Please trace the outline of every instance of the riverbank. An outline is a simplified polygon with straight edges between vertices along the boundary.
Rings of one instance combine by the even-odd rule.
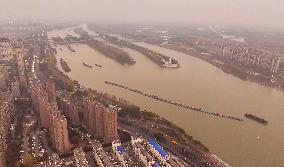
[[[207,62],[216,67],[221,69],[224,73],[230,74],[234,76],[243,80],[247,80],[258,83],[258,84],[274,88],[278,88],[284,91],[284,82],[278,79],[271,79],[271,77],[258,73],[250,71],[250,70],[243,67],[239,67],[239,66],[232,63],[227,63],[223,62],[217,58],[217,57],[212,54],[207,54],[203,52],[196,49],[192,48],[181,47],[176,45],[167,44],[165,45],[158,45],[160,46],[169,49],[177,51],[197,58]]]
[[[277,89],[273,89],[245,80],[226,74],[220,69],[200,59],[183,54],[183,53],[142,42],[134,43],[138,45],[156,51],[165,55],[170,55],[179,61],[182,67],[174,70],[162,69],[145,56],[140,53],[124,47],[123,49],[129,53],[131,57],[135,58],[137,62],[134,66],[123,66],[99,53],[86,45],[71,45],[77,52],[70,54],[69,50],[63,47],[63,51],[58,52],[57,59],[62,58],[67,61],[72,70],[68,75],[71,79],[79,81],[81,85],[119,97],[123,97],[128,100],[144,109],[153,112],[177,125],[209,147],[211,152],[217,155],[234,166],[254,166],[265,167],[270,165],[280,167],[283,162],[282,149],[283,143],[280,142],[283,136],[279,127],[283,121],[282,103],[284,99],[284,94]],[[224,119],[219,119],[195,112],[189,112],[185,109],[151,99],[126,90],[107,85],[103,82],[111,81],[153,94],[170,100],[172,99],[181,103],[197,106],[202,106],[208,110],[226,115],[234,115],[247,120],[241,123]],[[243,113],[251,113],[266,119],[270,122],[269,126],[265,127],[245,118]],[[87,62],[93,65],[96,63],[101,64],[105,67],[98,70],[90,70],[82,66],[82,62]],[[276,155],[270,158],[268,153]],[[258,161],[250,161],[255,158]]]
[[[184,130],[163,118],[151,112],[145,111],[141,111],[139,107],[135,105],[131,104],[122,98],[118,98],[114,96],[94,90],[81,87],[80,84],[74,86],[71,81],[69,82],[64,81],[65,86],[61,87],[64,89],[66,87],[73,87],[73,91],[74,90],[82,92],[81,94],[89,95],[94,96],[94,98],[104,104],[109,105],[116,105],[122,108],[121,112],[118,113],[119,117],[118,121],[120,125],[123,125],[131,128],[136,127],[133,130],[139,131],[141,134],[144,130],[144,134],[153,136],[159,140],[167,150],[171,151],[172,149],[176,149],[176,151],[180,151],[178,155],[183,155],[183,159],[186,156],[188,161],[192,161],[197,164],[201,164],[205,161],[209,161],[211,162],[210,158],[205,156],[209,151],[207,147],[206,147],[198,141],[193,139],[192,137],[186,134]],[[53,65],[54,61],[49,61],[50,67],[54,67],[57,69],[55,71],[59,70],[56,65]],[[63,73],[60,74],[64,76],[55,75],[57,79],[61,78],[65,78]],[[147,130],[151,129],[151,126],[153,131],[148,132]],[[218,163],[217,159],[215,163]],[[52,57],[56,55],[51,55]]]
[[[45,78],[47,78],[50,76],[52,76],[56,83],[57,87],[68,90],[68,91],[72,91],[74,87],[79,87],[79,83],[76,81],[72,80],[65,74],[60,70],[58,69],[56,65],[57,63],[56,57],[55,56],[57,53],[56,49],[49,46],[49,48],[47,52],[48,58],[49,59],[45,59],[42,63],[39,64],[39,68],[43,75],[45,75]]]
[[[264,56],[265,54],[270,55],[271,53],[260,49],[251,47],[251,48],[243,46],[244,44],[235,42],[230,45],[232,45],[231,49],[235,51],[239,55],[233,55],[230,52],[229,54],[230,46],[224,49],[218,40],[214,41],[214,39],[207,39],[207,40],[193,36],[191,38],[185,37],[181,37],[174,33],[172,34],[173,38],[170,38],[165,41],[161,38],[156,36],[153,32],[149,32],[140,34],[137,32],[129,32],[111,31],[106,28],[97,30],[103,32],[103,36],[109,40],[107,41],[113,42],[117,44],[122,45],[120,42],[127,38],[131,41],[135,40],[142,41],[186,54],[197,58],[207,62],[219,68],[224,72],[232,75],[240,79],[244,80],[248,80],[257,83],[261,85],[266,86],[273,88],[280,88],[283,92],[284,88],[283,72],[283,62],[279,61],[276,59],[272,61],[273,56],[267,56],[269,57],[256,60],[257,55]],[[246,55],[246,53],[240,53],[240,50],[247,49],[249,60],[243,61],[246,57],[241,58],[240,59],[241,55]],[[108,33],[117,34],[109,37],[106,34]],[[235,57],[239,56],[236,61],[230,57]],[[117,41],[117,35],[123,36]],[[258,67],[255,62],[258,61],[262,61],[257,63],[260,65]],[[227,57],[223,57],[226,51]],[[93,26],[89,26],[93,29],[96,28]],[[224,43],[225,47],[228,43]],[[241,49],[237,49],[239,45]],[[254,54],[251,50],[255,50]],[[221,53],[220,49],[224,52]]]

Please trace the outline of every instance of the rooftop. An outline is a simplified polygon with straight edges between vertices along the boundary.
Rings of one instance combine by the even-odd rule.
[[[0,42],[9,42],[11,41],[7,38],[0,38]]]
[[[158,151],[161,156],[165,158],[167,155],[167,154],[162,148],[154,139],[150,139],[149,142],[149,144],[153,146],[153,148],[154,148]]]
[[[122,153],[126,151],[125,150],[123,146],[119,146],[118,145],[117,150]]]

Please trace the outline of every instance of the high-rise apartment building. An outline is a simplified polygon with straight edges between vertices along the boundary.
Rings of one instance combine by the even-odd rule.
[[[118,138],[117,127],[117,112],[105,106],[97,101],[93,100],[89,98],[85,98],[83,103],[84,105],[84,111],[85,109],[84,115],[87,127],[91,133],[95,134],[96,136],[105,140],[106,141],[112,141]]]
[[[59,153],[65,153],[69,151],[70,151],[71,146],[69,142],[68,135],[67,120],[63,114],[62,115],[61,111],[52,110],[52,114],[50,130],[51,134],[52,141],[54,146]]]
[[[47,89],[48,97],[50,103],[55,103],[56,101],[56,93],[55,82],[53,80],[49,80],[51,81],[48,81],[47,85]]]
[[[80,121],[79,116],[78,109],[71,101],[66,99],[60,98],[58,102],[60,104],[58,104],[60,108],[67,118],[68,121],[73,125],[80,125]]]

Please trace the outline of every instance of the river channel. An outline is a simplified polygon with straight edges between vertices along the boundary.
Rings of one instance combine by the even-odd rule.
[[[114,95],[125,99],[145,109],[152,111],[180,126],[189,134],[201,142],[209,148],[211,152],[215,154],[233,166],[240,167],[284,167],[284,93],[278,90],[256,84],[252,82],[239,79],[222,71],[206,62],[185,54],[153,45],[139,42],[137,44],[147,48],[172,57],[179,61],[181,68],[175,69],[169,69],[161,68],[154,63],[145,56],[135,51],[128,48],[122,48],[126,51],[136,60],[136,64],[131,66],[122,65],[83,44],[71,45],[71,47],[77,51],[72,53],[64,46],[57,46],[57,59],[63,58],[68,64],[72,71],[66,74],[71,78],[78,81],[84,86]],[[113,82],[156,95],[165,99],[171,100],[188,105],[203,108],[211,112],[216,112],[243,118],[243,122],[228,120],[192,111],[165,103],[157,101],[124,89],[105,84],[105,81]],[[244,113],[250,113],[266,119],[270,122],[265,126],[254,121],[244,118]],[[83,62],[92,64],[94,68],[89,68],[82,65]],[[103,65],[102,69],[93,65],[98,64]],[[61,69],[59,62],[58,64],[59,69]]]

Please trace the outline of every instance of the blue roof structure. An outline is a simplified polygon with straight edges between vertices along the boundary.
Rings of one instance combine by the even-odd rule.
[[[149,145],[150,143],[153,147],[154,148],[158,151],[160,155],[164,158],[168,155],[162,148],[154,139],[150,139],[149,141]]]
[[[152,166],[155,167],[160,167],[158,163],[157,162]]]
[[[118,145],[117,150],[122,153],[126,151],[125,150],[123,146],[119,146]]]

